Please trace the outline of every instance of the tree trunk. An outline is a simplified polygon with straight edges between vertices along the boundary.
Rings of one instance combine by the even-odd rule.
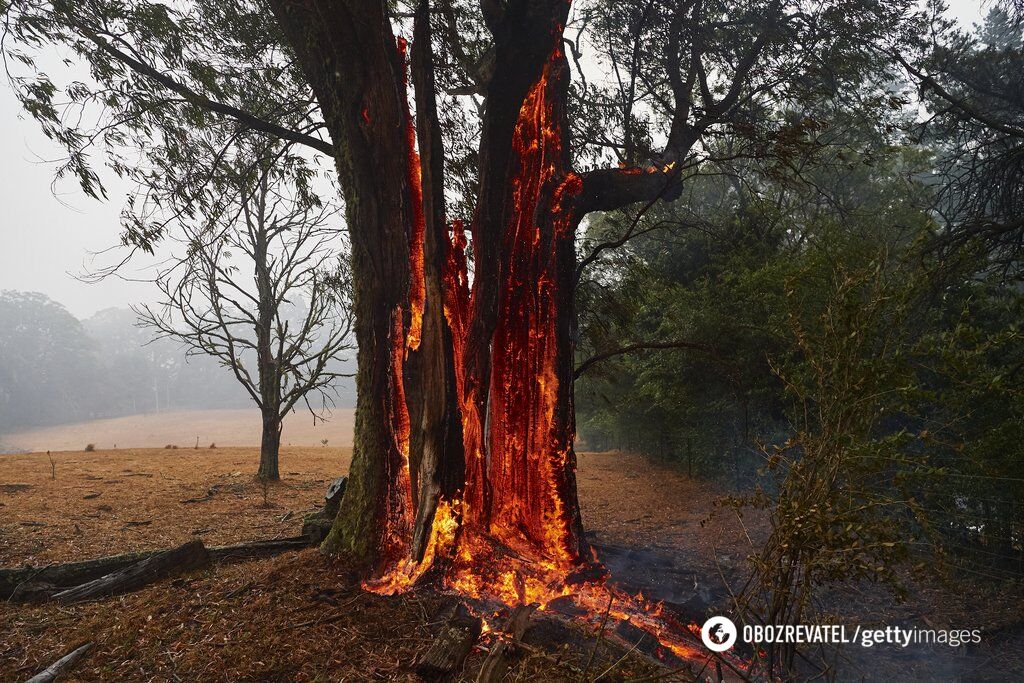
[[[439,500],[447,499],[446,511],[461,499],[461,528],[533,559],[554,560],[562,570],[580,561],[584,544],[576,496],[572,395],[575,260],[574,233],[582,213],[576,209],[583,182],[569,168],[566,110],[568,68],[560,44],[569,3],[528,2],[488,19],[495,34],[496,67],[488,85],[480,154],[480,192],[472,226],[474,281],[470,300],[459,227],[449,243],[443,205],[443,154],[434,106],[427,4],[419,5],[413,71],[416,89],[419,156],[407,103],[403,42],[396,42],[382,3],[353,0],[272,0],[271,4],[312,85],[333,142],[351,239],[358,355],[356,428],[349,486],[324,549],[374,560],[377,574],[424,558]]]
[[[257,208],[254,230],[255,238],[253,247],[258,303],[256,326],[256,348],[262,428],[260,460],[257,479],[263,481],[279,481],[278,458],[282,425],[280,415],[282,383],[280,359],[275,351],[273,341],[273,329],[278,303],[270,272],[269,240],[265,206],[267,193],[265,176],[256,194]]]
[[[438,502],[442,497],[450,500],[459,496],[465,481],[465,463],[462,438],[462,419],[457,399],[456,374],[452,328],[445,314],[444,274],[451,254],[445,214],[443,148],[436,103],[429,1],[420,0],[416,12],[411,60],[411,70],[416,102],[416,132],[418,140],[425,234],[424,245],[424,272],[425,300],[417,382],[421,403],[416,412],[410,405],[410,414],[414,415],[411,462],[417,464],[413,484],[418,496],[412,544],[412,559],[421,561],[429,539]]]
[[[342,551],[384,567],[407,555],[412,528],[413,513],[408,461],[410,424],[404,389],[404,363],[411,331],[420,329],[422,311],[410,304],[419,298],[410,297],[410,265],[422,259],[422,237],[412,183],[416,178],[408,144],[408,117],[402,59],[382,3],[357,1],[273,0],[271,6],[317,97],[333,144],[351,243],[357,362],[357,401],[352,461],[348,486],[332,531],[322,546],[328,552]]]
[[[580,190],[580,179],[568,170],[565,107],[568,66],[557,42],[522,105],[512,141],[512,175],[505,200],[507,220],[502,237],[502,266],[499,280],[498,313],[491,345],[489,392],[485,425],[487,438],[486,519],[489,530],[514,547],[526,543],[535,552],[572,564],[580,558],[582,538],[574,475],[572,390],[574,313],[572,305],[575,264],[574,241],[576,223],[571,204]]]
[[[275,412],[271,414],[264,414],[262,420],[262,432],[260,456],[260,463],[257,475],[257,479],[261,481],[276,481],[280,480],[279,469],[279,452],[282,429],[282,421]]]

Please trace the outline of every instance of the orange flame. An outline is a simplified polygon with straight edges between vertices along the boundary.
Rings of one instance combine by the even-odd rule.
[[[424,259],[425,219],[423,205],[422,170],[417,149],[416,132],[408,101],[408,78],[407,63],[408,43],[403,37],[397,37],[397,47],[403,71],[403,84],[401,94],[405,105],[404,118],[407,160],[406,168],[407,182],[410,192],[410,202],[412,210],[412,222],[409,239],[410,287],[409,291],[410,325],[407,337],[407,345],[410,350],[418,350],[422,335],[422,321],[426,296],[425,269]]]
[[[423,560],[416,563],[409,555],[412,513],[408,466],[409,420],[401,377],[405,350],[418,348],[424,298],[422,190],[414,127],[407,111],[406,126],[410,199],[414,207],[410,238],[410,326],[403,336],[401,308],[395,314],[392,384],[392,415],[401,467],[388,505],[384,573],[364,587],[387,595],[409,589],[444,557],[442,585],[472,598],[499,601],[508,605],[537,603],[542,611],[563,600],[585,611],[594,622],[606,615],[615,622],[634,624],[658,639],[660,646],[683,660],[704,661],[708,654],[699,646],[699,626],[677,623],[661,606],[607,585],[603,577],[573,580],[589,563],[579,556],[581,539],[575,537],[567,496],[573,495],[574,458],[567,417],[557,414],[569,388],[559,386],[559,321],[565,301],[559,290],[558,249],[572,243],[575,224],[571,201],[582,192],[582,178],[566,169],[562,123],[551,91],[561,57],[559,38],[539,78],[523,101],[513,135],[515,173],[508,190],[512,212],[505,227],[498,321],[491,344],[491,368],[486,425],[477,403],[478,378],[466,377],[465,345],[472,307],[465,254],[466,238],[462,222],[454,221],[445,259],[442,284],[443,312],[452,333],[458,403],[462,412],[467,481],[462,500],[439,501]],[[407,45],[398,41],[403,61]],[[655,170],[628,169],[629,173]]]

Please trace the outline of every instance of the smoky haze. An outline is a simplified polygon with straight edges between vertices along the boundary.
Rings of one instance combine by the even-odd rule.
[[[79,320],[60,304],[37,292],[0,291],[0,446],[3,433],[44,426],[122,416],[173,411],[252,407],[251,400],[231,372],[210,356],[187,355],[180,343],[169,339],[153,339],[150,330],[138,328],[136,312],[128,308],[110,307]],[[350,382],[339,384],[336,405],[347,408],[355,403]]]
[[[60,156],[58,147],[44,137],[35,121],[25,115],[6,82],[0,83],[0,116],[5,123],[0,132],[0,201],[3,211],[0,256],[0,332],[0,434],[22,428],[174,409],[248,407],[252,405],[229,371],[208,358],[186,357],[183,346],[165,339],[151,344],[152,333],[134,327],[135,317],[129,306],[157,302],[157,290],[150,281],[159,262],[154,258],[134,258],[115,276],[88,283],[83,276],[115,263],[124,253],[118,249],[121,211],[131,188],[109,173],[102,174],[109,196],[105,202],[87,198],[73,181],[54,181],[54,170]],[[978,21],[984,10],[983,3],[962,0],[951,2],[949,12],[967,27]],[[354,405],[351,381],[341,385],[338,406]]]

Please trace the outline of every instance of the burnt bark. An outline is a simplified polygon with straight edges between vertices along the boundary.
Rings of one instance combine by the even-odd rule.
[[[524,3],[510,9],[493,29],[497,56],[494,76],[486,91],[488,104],[481,145],[481,188],[473,227],[475,280],[465,362],[466,403],[472,402],[480,438],[467,441],[467,495],[470,523],[512,545],[526,544],[532,553],[572,564],[583,558],[585,544],[576,496],[572,374],[575,316],[573,301],[575,261],[574,234],[581,214],[575,209],[582,182],[570,169],[569,129],[566,118],[568,68],[560,43],[568,4]]]
[[[421,398],[419,410],[410,409],[413,431],[410,460],[418,476],[413,478],[414,492],[418,492],[417,509],[412,542],[412,557],[418,561],[422,559],[439,498],[455,498],[463,488],[465,467],[461,415],[457,399],[455,363],[452,332],[444,312],[443,274],[448,255],[449,243],[444,200],[444,154],[436,102],[429,3],[421,0],[416,10],[411,60],[411,71],[416,104],[416,127],[419,149],[425,229],[424,250],[424,274],[426,294],[421,345],[418,354],[418,392]]]
[[[568,73],[560,38],[570,5],[529,0],[487,7],[486,18],[494,37],[494,69],[484,91],[487,100],[480,145],[480,189],[472,224],[474,279],[472,297],[456,342],[444,309],[449,242],[444,210],[443,155],[434,98],[428,5],[422,1],[417,10],[412,71],[416,94],[419,159],[409,138],[404,66],[382,2],[316,0],[272,0],[272,7],[319,101],[334,147],[352,243],[358,361],[356,431],[349,487],[324,549],[375,559],[379,568],[411,555],[414,561],[422,557],[438,499],[463,494],[472,525],[507,542],[513,535],[537,553],[575,562],[585,555],[576,491],[573,441],[574,231],[587,206],[579,200],[584,184],[570,169],[566,109]],[[551,549],[551,519],[557,519],[557,549]],[[416,300],[422,294],[422,319],[416,317]]]
[[[403,68],[383,3],[317,0],[272,0],[272,8],[320,104],[331,137],[351,241],[356,340],[358,345],[357,398],[353,454],[348,488],[332,531],[322,547],[328,552],[342,551],[380,563],[404,553],[400,539],[411,534],[412,512],[407,487],[400,480],[407,476],[408,414],[404,400],[401,356],[408,326],[409,238],[413,209],[407,180],[410,160],[405,143],[405,113]]]
[[[477,683],[498,683],[504,680],[510,666],[518,655],[519,646],[531,625],[531,618],[538,605],[535,604],[518,606],[513,610],[501,636],[496,640],[486,658],[476,679]]]
[[[493,4],[486,17],[494,38],[494,69],[485,88],[486,111],[482,123],[479,159],[480,174],[479,190],[472,228],[475,276],[470,320],[464,351],[465,400],[476,413],[469,418],[478,423],[482,432],[486,429],[491,379],[491,343],[499,315],[499,296],[504,267],[503,235],[506,227],[522,209],[514,205],[510,186],[518,171],[518,161],[513,149],[514,132],[523,102],[540,77],[554,45],[558,44],[569,9],[569,3],[517,2],[501,10]],[[482,433],[475,444],[472,438],[467,442],[467,477],[473,484],[467,492],[468,506],[482,516],[481,524],[489,524],[490,492],[487,482],[487,440]]]
[[[429,681],[444,680],[461,669],[472,648],[482,631],[482,620],[469,612],[465,605],[458,603],[453,613],[429,647],[417,660],[413,668],[422,679]]]

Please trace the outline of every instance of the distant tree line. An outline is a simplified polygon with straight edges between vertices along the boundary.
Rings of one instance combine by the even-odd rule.
[[[252,407],[251,398],[233,376],[213,358],[199,355],[186,358],[184,346],[170,339],[153,340],[153,332],[136,327],[137,315],[128,308],[112,308],[103,310],[84,320],[78,320],[60,304],[38,292],[0,291],[0,433],[28,428],[136,414],[178,410]],[[338,406],[355,404],[350,384],[339,383]]]

